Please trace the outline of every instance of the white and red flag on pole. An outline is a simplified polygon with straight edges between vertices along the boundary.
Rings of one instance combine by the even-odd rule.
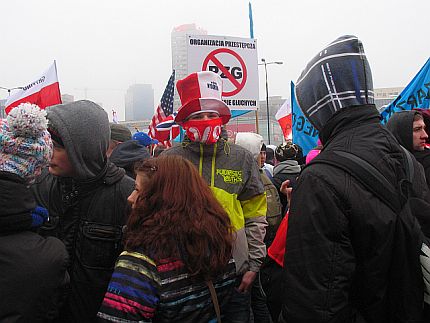
[[[290,139],[291,139],[292,133],[292,116],[291,107],[288,100],[286,100],[282,106],[280,108],[276,114],[275,117],[280,125],[281,129],[282,129],[284,137],[285,140]]]
[[[160,129],[156,126],[165,122],[169,123],[173,118],[173,105],[174,89],[175,71],[173,71],[170,77],[167,85],[164,92],[160,103],[157,108],[149,126],[148,134],[152,139],[156,139],[167,147],[171,147],[171,141],[179,135],[180,130],[178,125],[171,125],[171,127],[161,128]]]
[[[39,77],[34,81],[23,87],[18,91],[8,97],[5,106],[5,111],[8,115],[11,109],[22,103],[30,103],[38,105],[42,109],[52,105],[59,104],[61,103],[61,97],[55,60],[54,63]]]

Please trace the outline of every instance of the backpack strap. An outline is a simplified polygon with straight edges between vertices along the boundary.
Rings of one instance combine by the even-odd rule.
[[[411,154],[407,149],[402,146],[399,146],[402,148],[404,156],[406,157],[406,173],[407,179],[409,183],[413,183],[414,173],[414,168],[412,159]]]
[[[309,165],[319,163],[327,164],[341,169],[351,175],[381,200],[395,212],[397,213],[402,207],[398,192],[396,188],[380,173],[378,169],[363,159],[349,152],[335,150],[332,154],[325,156],[325,154],[321,154],[314,159]]]

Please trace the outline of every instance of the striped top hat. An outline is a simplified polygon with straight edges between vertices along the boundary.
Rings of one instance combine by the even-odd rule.
[[[194,72],[183,79],[178,81],[176,86],[181,100],[181,105],[175,118],[175,122],[179,124],[185,121],[188,117],[201,112],[215,112],[219,114],[223,124],[227,124],[231,117],[231,113],[229,108],[222,100],[222,80],[217,74],[209,71]]]

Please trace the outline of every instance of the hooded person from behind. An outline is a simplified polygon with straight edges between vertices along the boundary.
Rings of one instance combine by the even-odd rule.
[[[294,189],[296,185],[297,179],[301,171],[301,166],[299,163],[303,158],[303,152],[302,148],[298,145],[289,141],[284,144],[279,145],[275,150],[275,155],[276,159],[279,163],[274,167],[273,174],[273,182],[278,191],[282,205],[283,209],[282,210],[284,215],[288,208],[288,201],[286,196],[280,192],[281,186],[284,181],[289,180],[290,182],[289,187]]]
[[[33,188],[37,202],[48,209],[50,214],[49,221],[39,229],[43,236],[57,236],[64,242],[70,257],[68,268],[71,278],[71,289],[65,305],[61,310],[61,319],[65,322],[91,322],[96,320],[96,316],[112,273],[115,261],[122,249],[121,243],[123,230],[127,217],[127,198],[134,188],[133,180],[125,175],[125,171],[119,168],[109,161],[106,155],[110,137],[110,131],[107,113],[98,104],[84,100],[52,106],[47,109],[48,126],[54,145],[54,152],[49,167],[49,172],[44,172],[37,180]]]
[[[401,145],[411,152],[420,164],[423,166],[426,178],[427,184],[430,190],[430,150],[427,146],[428,137],[426,125],[423,114],[421,112],[414,110],[409,111],[402,111],[393,114],[386,124],[387,128],[391,131]]]
[[[292,196],[289,214],[283,281],[284,294],[280,322],[325,322],[338,323],[361,322],[389,323],[398,322],[426,322],[423,317],[424,285],[419,259],[407,264],[411,275],[405,275],[399,260],[407,257],[406,251],[396,244],[397,238],[406,238],[396,227],[398,215],[388,204],[382,201],[362,184],[360,180],[341,168],[324,163],[318,163],[318,159],[335,158],[337,151],[350,153],[370,164],[396,188],[406,175],[402,149],[393,136],[380,122],[380,116],[375,106],[371,71],[361,42],[357,37],[346,35],[338,38],[318,52],[307,65],[296,83],[296,99],[303,113],[319,132],[319,136],[324,147],[319,155],[302,170]],[[414,196],[424,203],[430,201],[430,197],[420,165],[414,160],[413,191],[418,194]],[[414,237],[421,237],[420,228],[429,217],[428,211],[424,222],[415,214],[420,223],[413,218],[415,232],[408,232]],[[412,252],[420,251],[422,241],[417,241]]]
[[[61,301],[61,297],[68,282],[68,275],[66,269],[68,257],[63,243],[55,237],[44,238],[34,232],[48,217],[47,210],[37,205],[29,186],[40,173],[42,169],[48,165],[52,155],[52,143],[47,127],[46,114],[36,105],[23,103],[11,110],[6,120],[0,120],[0,273],[0,282],[2,299],[0,303],[0,322],[48,322],[56,318]]]

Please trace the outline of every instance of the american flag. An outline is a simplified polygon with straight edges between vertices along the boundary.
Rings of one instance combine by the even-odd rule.
[[[156,139],[167,147],[171,147],[171,140],[175,138],[179,133],[179,127],[177,126],[170,127],[169,129],[157,129],[157,125],[163,122],[171,120],[173,116],[169,118],[173,113],[173,103],[174,89],[175,71],[173,71],[171,75],[163,95],[149,126],[148,133],[151,138]]]

